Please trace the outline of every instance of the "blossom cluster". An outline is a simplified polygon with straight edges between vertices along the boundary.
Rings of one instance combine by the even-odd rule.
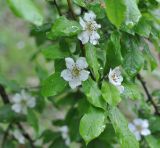
[[[86,81],[89,77],[90,72],[86,70],[85,70],[88,66],[88,64],[85,58],[84,57],[80,57],[75,63],[74,60],[72,58],[68,57],[69,58],[65,58],[66,65],[67,69],[63,70],[61,73],[61,77],[63,77],[63,79],[69,82],[69,86],[73,89],[82,84],[82,81]],[[97,29],[101,28],[101,24],[97,24],[96,20],[95,22],[96,16],[93,11],[89,11],[89,12],[84,14],[84,19],[80,18],[80,25],[82,26],[82,30],[84,30],[78,35],[78,39],[81,40],[82,44],[85,44],[89,42],[93,44],[94,45],[98,44],[98,40],[100,39],[100,35],[97,33]],[[109,82],[116,86],[120,93],[123,93],[124,89],[124,88],[121,84],[123,80],[119,66],[114,69],[110,69],[109,76],[108,74]]]

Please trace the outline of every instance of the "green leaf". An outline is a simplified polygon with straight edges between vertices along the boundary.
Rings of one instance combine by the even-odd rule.
[[[106,47],[103,48],[106,48],[106,68],[108,69],[113,68],[120,65],[121,64],[123,60],[121,52],[120,37],[121,37],[119,33],[117,32],[113,32],[110,37],[110,38],[107,43]]]
[[[158,139],[157,139],[151,135],[147,136],[146,135],[145,139],[147,142],[149,146],[149,148],[159,148],[160,144],[160,140]]]
[[[138,88],[138,86],[136,84],[132,83],[124,83],[123,85],[125,89],[124,88],[124,93],[123,94],[127,97],[131,98],[132,99],[140,99],[141,97],[140,88]]]
[[[128,124],[125,118],[122,113],[117,109],[119,108],[114,107],[110,107],[109,110],[109,117],[114,128],[116,134],[118,138],[119,142],[121,146],[121,148],[139,148],[139,144],[135,137],[130,131],[128,128]]]
[[[12,110],[10,105],[5,105],[1,107],[0,108],[0,122],[4,123],[8,123],[16,120],[17,121],[20,119],[22,119],[22,116],[16,113]]]
[[[15,14],[16,15],[34,24],[39,26],[42,25],[43,21],[43,18],[35,4],[34,4],[32,0],[7,0],[8,3],[10,7]]]
[[[125,0],[105,0],[106,6],[106,12],[109,19],[118,29],[124,21],[125,19],[126,11],[126,7],[124,1]]]
[[[128,74],[128,75],[132,77],[136,75],[141,69],[144,63],[143,55],[142,55],[140,51],[136,50],[133,50],[127,54],[124,58],[124,61],[123,66],[125,70]]]
[[[144,57],[141,51],[140,50],[140,46],[139,42],[137,38],[133,38],[133,36],[126,36],[125,38],[125,42],[122,42],[126,45],[123,48],[124,56],[123,67],[127,73],[130,77],[133,77],[140,71],[144,64]]]
[[[85,0],[73,0],[74,3],[82,7],[86,7],[86,5],[84,1]]]
[[[45,58],[53,60],[56,59],[62,59],[69,56],[69,52],[68,49],[64,50],[62,50],[58,44],[53,44],[55,45],[51,45],[45,48],[42,48],[42,52],[45,57]]]
[[[60,137],[60,133],[54,132],[51,130],[46,130],[42,133],[41,138],[43,139],[43,143],[46,143],[44,144],[51,142],[52,140],[52,142],[59,138]]]
[[[103,81],[101,90],[103,98],[106,102],[112,106],[116,106],[121,100],[120,93],[118,89],[113,85],[110,83]]]
[[[38,122],[39,122],[36,114],[32,109],[28,109],[27,118],[28,123],[32,126],[37,133],[38,133],[39,129],[39,127]]]
[[[83,90],[87,97],[87,99],[93,106],[98,107],[104,109],[105,107],[105,103],[102,98],[101,93],[101,92],[98,87],[96,82],[91,79],[88,80],[83,82],[82,84]]]
[[[82,118],[80,122],[80,133],[83,139],[84,139],[87,145],[89,142],[97,137],[104,131],[105,127],[105,113],[102,111],[98,109],[92,107],[89,112],[85,114]]]
[[[143,51],[144,55],[150,66],[150,69],[153,70],[158,66],[158,64],[155,58],[151,52],[147,43],[144,42],[143,48],[144,46]]]
[[[43,82],[41,90],[42,95],[48,97],[48,96],[52,96],[56,95],[61,92],[63,91],[66,86],[66,81],[64,80],[60,77],[60,73],[58,72],[56,73],[55,73],[50,76]]]
[[[134,29],[136,33],[140,35],[141,36],[148,38],[150,34],[151,30],[151,27],[150,22],[146,19],[148,18],[142,17],[138,23],[139,24],[135,25]]]
[[[93,69],[94,74],[97,81],[99,78],[99,71],[98,73],[99,68],[99,64],[97,58],[96,52],[96,48],[91,44],[87,44],[85,47],[86,51],[86,55],[87,63],[88,63],[90,68]]]
[[[126,15],[126,19],[125,23],[127,26],[131,26],[131,27],[135,25],[137,23],[138,23],[139,20],[141,16],[140,10],[138,9],[137,2],[136,0],[124,0],[126,5],[127,10]]]
[[[47,33],[47,37],[50,39],[55,39],[61,37],[68,37],[76,35],[81,31],[81,27],[79,23],[75,21],[69,20],[65,17],[63,16],[59,18],[55,21],[55,22],[52,27],[51,32]]]

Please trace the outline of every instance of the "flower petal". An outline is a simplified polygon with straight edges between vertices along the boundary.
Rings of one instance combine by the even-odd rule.
[[[78,60],[76,61],[76,65],[78,69],[83,69],[88,67],[88,62],[87,64],[86,58],[82,57],[78,58]]]
[[[67,58],[65,58],[66,66],[68,69],[72,70],[75,65],[75,63],[73,59],[69,57]]]
[[[140,141],[141,140],[141,136],[139,132],[134,132],[134,134],[137,140]]]
[[[18,104],[13,104],[11,107],[11,108],[14,112],[19,113],[23,110],[22,109],[21,105],[17,103]]]
[[[84,31],[78,35],[78,39],[81,40],[82,44],[86,44],[89,40],[89,33],[86,31]]]
[[[72,79],[72,81],[69,81],[69,84],[72,89],[75,89],[76,87],[81,85],[81,81],[80,80],[75,78],[76,79]]]
[[[120,85],[115,87],[119,88],[118,89],[120,93],[123,93],[124,91],[124,86]]]
[[[68,69],[66,69],[61,72],[61,77],[63,77],[63,79],[67,81],[71,81],[72,79],[72,74],[70,70]]]
[[[142,126],[143,122],[143,120],[139,118],[135,119],[134,120],[133,122],[135,125]]]
[[[90,43],[92,43],[94,45],[98,44],[98,41],[100,38],[99,34],[95,31],[94,30],[90,36]]]
[[[134,132],[136,129],[135,125],[131,123],[130,124],[129,122],[128,127],[131,132]]]
[[[79,76],[81,81],[86,81],[89,77],[90,72],[85,70],[81,70],[80,72],[80,76]]]
[[[87,21],[92,21],[97,18],[96,17],[96,16],[94,12],[93,11],[89,11],[89,12],[84,14],[84,20]]]
[[[15,103],[19,103],[20,102],[22,97],[21,96],[21,95],[17,93],[18,94],[15,94],[12,98],[12,102]]]
[[[85,30],[86,26],[86,24],[84,20],[80,17],[79,20],[80,25],[82,26],[83,30]]]
[[[149,126],[149,124],[148,120],[143,120],[143,125],[141,125],[145,128],[148,128]]]
[[[34,97],[29,97],[31,98],[28,98],[27,102],[27,106],[31,108],[35,107],[36,103],[36,101]]]
[[[25,139],[21,132],[18,130],[14,130],[13,135],[15,138],[16,139],[17,139],[19,143],[24,144],[25,143]]]
[[[142,135],[145,136],[152,134],[151,133],[151,131],[150,130],[146,128],[147,129],[143,129],[141,132]]]

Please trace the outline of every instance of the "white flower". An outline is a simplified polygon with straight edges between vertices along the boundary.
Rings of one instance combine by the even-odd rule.
[[[36,103],[35,98],[26,93],[23,89],[20,94],[18,93],[13,96],[12,101],[13,105],[12,106],[12,110],[16,112],[16,113],[20,113],[25,114],[27,113],[27,108],[31,108],[35,107]]]
[[[71,142],[70,139],[69,134],[69,130],[67,126],[65,125],[61,127],[60,126],[59,130],[61,133],[62,137],[65,141],[65,143],[68,147],[69,146]]]
[[[128,127],[129,127],[130,130],[135,136],[138,141],[141,140],[141,135],[146,136],[151,134],[151,131],[148,129],[149,125],[148,120],[144,120],[139,118],[136,119],[135,120],[134,118],[133,123],[129,123]]]
[[[21,144],[25,144],[25,139],[21,132],[17,129],[12,132],[12,133],[16,140],[19,140],[17,141]]]
[[[81,82],[87,80],[89,76],[89,73],[91,72],[84,70],[84,69],[88,67],[88,65],[85,58],[83,57],[82,57],[78,58],[78,59],[75,63],[74,60],[71,58],[65,58],[66,65],[67,69],[63,70],[61,73],[61,78],[62,76],[64,80],[68,81],[71,88],[73,89],[82,84],[81,83]]]
[[[101,28],[101,25],[96,23],[95,18],[96,20],[96,14],[95,16],[94,12],[90,11],[89,12],[84,14],[84,18],[82,18],[84,19],[80,18],[80,25],[82,26],[83,32],[78,35],[78,39],[81,40],[82,44],[86,44],[88,42],[92,43],[94,45],[98,44],[98,40],[100,39],[100,35],[97,33],[97,29]]]
[[[124,88],[121,84],[123,80],[123,78],[121,74],[120,68],[118,67],[114,68],[113,71],[111,68],[109,74],[109,76],[108,74],[109,82],[114,85],[115,85],[120,92],[121,93],[123,93],[124,89]]]

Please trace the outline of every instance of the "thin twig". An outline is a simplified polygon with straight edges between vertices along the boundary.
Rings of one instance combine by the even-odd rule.
[[[76,20],[76,16],[73,9],[72,5],[71,0],[67,0],[68,6],[70,11],[73,18],[74,19]]]
[[[62,13],[56,1],[57,0],[52,0],[54,1],[49,1],[50,4],[55,6],[57,10],[59,15],[62,16]]]
[[[7,94],[3,85],[0,85],[0,96],[1,96],[4,103],[5,104],[9,104],[10,103],[9,98]],[[20,123],[16,123],[16,124],[20,129],[21,130],[24,137],[29,141],[32,148],[35,148],[32,138],[30,137],[28,133],[27,134],[23,128],[23,127]],[[7,136],[3,135],[5,136],[4,140],[6,140]],[[12,122],[10,126],[12,126],[13,123]]]
[[[137,77],[138,79],[141,83],[143,87],[148,99],[146,100],[149,101],[151,103],[155,110],[155,114],[160,115],[160,113],[158,107],[155,103],[151,95],[150,94],[145,82],[140,74],[138,74]]]
[[[8,134],[9,134],[9,130],[12,128],[12,123],[10,123],[7,128],[4,134],[2,141],[2,147],[4,147],[7,140]]]
[[[7,104],[10,102],[9,99],[9,98],[5,91],[4,87],[0,84],[0,94],[2,98],[4,103]]]

